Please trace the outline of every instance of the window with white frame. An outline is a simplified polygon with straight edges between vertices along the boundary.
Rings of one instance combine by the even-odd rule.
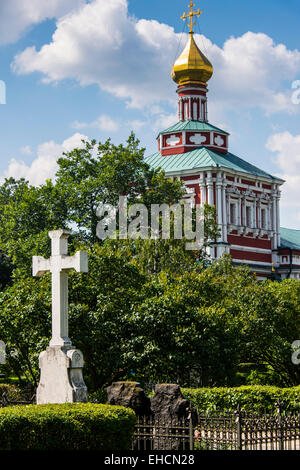
[[[247,207],[246,205],[246,226],[248,227],[252,227],[252,207],[248,205]]]
[[[262,229],[266,229],[267,227],[267,210],[262,208],[261,211],[261,227]]]
[[[230,203],[230,223],[234,225],[237,223],[237,207],[236,203]]]

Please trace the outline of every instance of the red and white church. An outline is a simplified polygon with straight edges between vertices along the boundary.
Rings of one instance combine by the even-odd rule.
[[[216,207],[220,237],[211,249],[211,259],[216,259],[226,252],[230,254],[235,264],[248,264],[261,280],[276,274],[278,278],[300,278],[300,231],[280,228],[280,190],[284,181],[252,165],[229,151],[229,133],[209,123],[208,116],[207,95],[208,91],[207,84],[213,73],[212,65],[198,47],[193,34],[194,16],[199,16],[200,11],[195,12],[191,1],[191,12],[182,18],[190,18],[189,40],[184,50],[175,63],[172,70],[172,78],[177,83],[178,105],[178,123],[167,129],[160,132],[158,136],[158,152],[145,158],[151,167],[164,169],[167,177],[182,179],[186,189],[186,198],[190,199],[192,204],[202,204],[207,203]]]

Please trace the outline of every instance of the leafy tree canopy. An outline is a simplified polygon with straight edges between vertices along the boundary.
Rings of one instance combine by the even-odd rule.
[[[86,362],[85,375],[91,390],[99,389],[114,380],[135,379],[145,384],[160,381],[175,381],[183,385],[236,385],[241,364],[248,363],[255,371],[264,366],[269,372],[263,379],[278,385],[293,385],[299,382],[299,368],[291,363],[291,343],[300,336],[299,306],[300,288],[298,281],[287,280],[280,283],[260,282],[245,268],[236,269],[228,256],[211,265],[204,251],[186,251],[185,240],[110,240],[102,241],[97,238],[97,208],[100,202],[116,205],[120,196],[126,195],[128,205],[142,202],[149,208],[151,204],[174,204],[181,200],[183,193],[182,182],[167,180],[163,171],[151,169],[143,159],[144,151],[132,134],[125,145],[115,146],[109,139],[106,143],[86,142],[84,149],[75,149],[61,157],[55,182],[48,181],[39,187],[30,186],[25,180],[7,179],[0,187],[0,327],[0,338],[7,344],[8,360],[6,368],[20,377],[25,375],[34,385],[38,379],[38,355],[49,343],[51,326],[51,301],[50,274],[38,279],[31,278],[32,255],[50,256],[49,230],[64,228],[72,229],[70,240],[70,254],[79,248],[89,250],[89,273],[84,275],[72,273],[70,277],[70,330],[72,341],[83,351]],[[205,206],[205,239],[208,243],[218,237],[215,207]],[[253,375],[247,380],[262,380],[263,376]]]

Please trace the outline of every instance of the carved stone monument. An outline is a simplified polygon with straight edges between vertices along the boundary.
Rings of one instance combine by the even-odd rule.
[[[33,276],[42,276],[50,270],[52,277],[52,337],[49,347],[40,354],[39,363],[41,373],[39,385],[37,391],[37,404],[87,402],[87,388],[84,382],[82,373],[83,363],[83,353],[73,346],[68,336],[68,273],[72,268],[79,272],[88,272],[88,253],[79,251],[73,256],[68,256],[68,242],[69,232],[65,230],[57,230],[48,233],[51,240],[51,256],[49,260],[37,256],[33,257]]]

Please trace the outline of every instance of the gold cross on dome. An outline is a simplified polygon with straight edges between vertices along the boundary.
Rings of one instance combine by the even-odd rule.
[[[190,29],[189,33],[192,34],[194,33],[193,28],[196,23],[196,18],[195,20],[192,18],[197,17],[198,17],[198,19],[203,12],[202,10],[201,12],[199,8],[198,11],[194,11],[193,8],[195,5],[195,3],[191,0],[191,2],[188,6],[189,9],[190,7],[190,12],[186,14],[185,11],[181,18],[184,22],[188,17],[190,19],[188,25]]]

